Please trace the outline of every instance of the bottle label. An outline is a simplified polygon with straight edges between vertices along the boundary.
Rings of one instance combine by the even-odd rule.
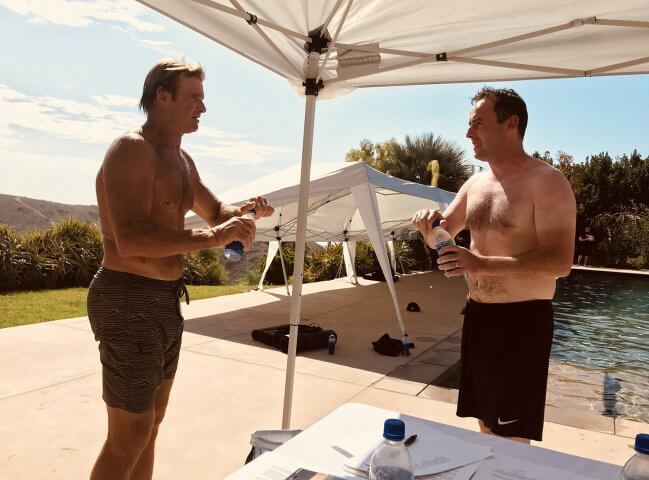
[[[455,243],[453,239],[449,239],[444,241],[443,241],[436,244],[435,246],[435,250],[439,251],[438,252],[445,247],[455,245]]]

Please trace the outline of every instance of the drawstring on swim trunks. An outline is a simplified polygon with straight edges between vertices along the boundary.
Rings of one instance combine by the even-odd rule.
[[[180,278],[179,280],[178,293],[178,297],[181,298],[185,297],[186,304],[189,305],[190,303],[190,298],[188,290],[186,286],[186,282],[184,278]]]

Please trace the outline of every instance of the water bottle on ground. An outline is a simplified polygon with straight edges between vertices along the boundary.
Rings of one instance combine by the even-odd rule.
[[[244,248],[242,243],[238,241],[234,241],[224,246],[224,255],[228,260],[233,261],[237,261],[241,260],[244,252]],[[255,219],[255,210],[251,210],[241,217],[242,218]]]
[[[635,449],[636,453],[626,463],[622,470],[621,479],[624,480],[649,480],[649,434],[637,434],[635,441]]]
[[[328,340],[328,352],[330,355],[334,355],[335,351],[335,346],[337,342],[337,334],[333,333],[329,335]]]
[[[414,480],[414,468],[411,456],[407,448],[403,443],[405,436],[405,425],[403,421],[399,419],[387,419],[384,424],[383,442],[378,446],[371,459],[370,463],[369,476],[370,480]]]

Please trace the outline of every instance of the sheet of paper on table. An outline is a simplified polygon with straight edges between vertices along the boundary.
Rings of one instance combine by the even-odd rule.
[[[430,475],[416,477],[419,480],[471,480],[473,476],[482,463],[482,460],[465,466]]]
[[[482,464],[480,470],[472,480],[545,480],[549,479],[556,480],[589,480],[590,477],[583,476],[572,472],[568,472],[547,466],[526,461],[509,456],[499,455],[491,458]]]
[[[417,434],[417,440],[408,447],[415,467],[415,476],[422,477],[458,468],[481,461],[491,456],[491,447],[473,445],[442,433],[431,425],[419,424],[415,427],[417,431],[409,429],[406,423],[406,430],[408,435]],[[367,477],[372,454],[382,440],[375,428],[342,439],[331,447],[340,452],[348,452],[348,459],[345,463],[345,470],[360,476]]]

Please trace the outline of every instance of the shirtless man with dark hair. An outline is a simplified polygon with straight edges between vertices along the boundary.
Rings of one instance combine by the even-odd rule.
[[[183,135],[197,130],[201,114],[205,112],[202,68],[174,60],[164,60],[155,65],[146,77],[140,106],[147,114],[145,125],[122,135],[111,144],[97,177],[96,186],[104,249],[103,264],[93,280],[88,293],[88,313],[91,326],[99,345],[103,382],[103,397],[107,405],[108,421],[107,438],[91,474],[91,480],[148,480],[152,478],[155,440],[165,412],[178,362],[183,326],[179,297],[188,294],[181,278],[184,267],[183,254],[196,250],[220,247],[238,239],[248,251],[255,236],[254,220],[240,217],[254,208],[257,218],[272,215],[273,209],[264,198],[258,197],[238,207],[222,204],[202,182],[192,159],[180,146]],[[196,212],[211,228],[185,230],[183,217],[190,210]]]
[[[552,304],[557,278],[569,275],[573,256],[576,213],[575,199],[569,183],[560,171],[525,153],[522,143],[528,121],[525,102],[512,90],[484,88],[474,97],[466,136],[472,141],[475,158],[489,163],[490,170],[472,176],[462,187],[445,212],[423,210],[414,215],[413,222],[432,248],[432,221],[441,217],[441,226],[454,236],[467,227],[471,234],[471,249],[454,246],[443,248],[437,263],[448,278],[467,276],[470,296],[466,306],[462,339],[461,380],[457,415],[478,418],[481,431],[528,443],[530,439],[541,440],[542,436],[548,365],[554,329]]]

